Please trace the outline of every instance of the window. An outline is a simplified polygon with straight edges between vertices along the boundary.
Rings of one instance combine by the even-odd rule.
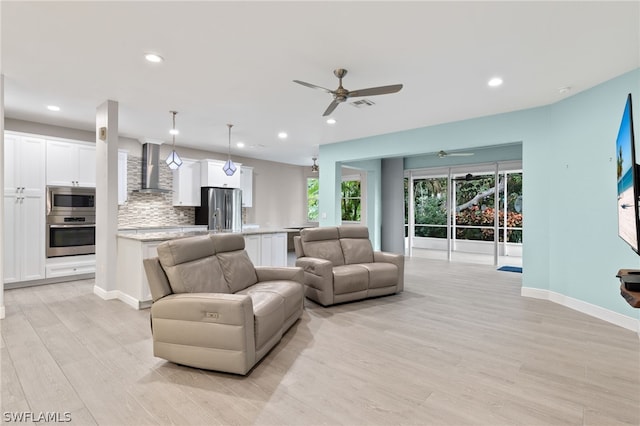
[[[361,182],[359,178],[352,178],[354,177],[347,178],[345,177],[341,185],[341,219],[345,222],[361,222]]]
[[[447,238],[447,204],[448,182],[447,177],[432,177],[434,178],[414,179],[414,210],[415,236],[420,237]]]
[[[319,217],[319,179],[314,177],[308,177],[307,180],[307,222],[317,222]]]

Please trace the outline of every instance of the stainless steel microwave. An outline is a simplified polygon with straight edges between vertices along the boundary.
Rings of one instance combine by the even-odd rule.
[[[47,216],[71,216],[82,215],[95,216],[95,188],[85,187],[73,187],[47,186]]]

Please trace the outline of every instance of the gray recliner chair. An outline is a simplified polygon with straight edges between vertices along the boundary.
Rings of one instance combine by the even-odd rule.
[[[167,241],[157,247],[158,257],[143,260],[153,300],[151,314],[154,355],[176,363],[194,367],[240,374],[245,374],[279,342],[283,334],[293,325],[303,312],[303,271],[296,267],[254,267],[244,248],[243,235],[230,233],[197,236]]]

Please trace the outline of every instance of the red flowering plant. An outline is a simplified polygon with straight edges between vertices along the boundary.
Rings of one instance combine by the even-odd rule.
[[[456,230],[456,235],[458,239],[464,239],[488,241],[493,241],[494,209],[490,207],[482,209],[479,206],[475,205],[469,208],[459,212],[456,215],[456,224],[463,226],[475,226],[484,228],[460,228]],[[522,214],[510,210],[507,214],[507,219],[506,226],[509,228],[522,228]],[[507,229],[507,242],[521,242],[522,230]],[[498,216],[499,226],[504,226],[504,211],[500,210]],[[502,242],[502,233],[499,238]]]

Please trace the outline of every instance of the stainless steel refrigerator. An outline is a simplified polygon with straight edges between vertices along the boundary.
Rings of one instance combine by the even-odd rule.
[[[207,225],[209,230],[215,231],[234,232],[242,232],[242,190],[234,188],[201,187],[201,206],[195,208],[196,224],[201,225]]]

